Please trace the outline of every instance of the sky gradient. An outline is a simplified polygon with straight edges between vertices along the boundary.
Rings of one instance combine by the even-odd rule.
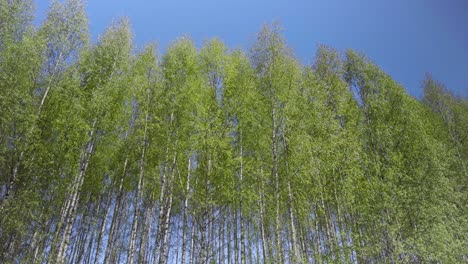
[[[308,64],[312,62],[318,45],[325,44],[342,51],[350,48],[363,53],[408,90],[410,94],[418,98],[422,96],[421,82],[426,72],[430,73],[457,95],[468,97],[468,1],[460,0],[401,0],[385,1],[365,0],[359,1],[317,0],[281,0],[277,1],[229,0],[88,0],[87,10],[93,41],[114,20],[120,17],[129,17],[135,34],[135,44],[140,48],[151,42],[156,42],[162,52],[173,41],[184,35],[192,38],[199,48],[207,39],[218,37],[227,44],[229,48],[240,48],[247,50],[263,24],[278,21],[282,24],[287,42],[302,63]],[[38,20],[43,19],[50,1],[46,0],[37,0]]]

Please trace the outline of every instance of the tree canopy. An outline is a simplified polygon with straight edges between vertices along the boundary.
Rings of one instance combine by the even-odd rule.
[[[41,25],[33,25],[34,7],[32,1],[0,0],[0,122],[0,263],[394,263],[462,263],[468,260],[468,100],[453,93],[429,74],[422,81],[423,97],[418,100],[363,54],[350,50],[343,53],[327,46],[319,46],[311,65],[301,64],[287,43],[279,24],[264,25],[248,51],[228,48],[220,39],[207,40],[200,48],[188,37],[177,38],[162,55],[154,44],[135,50],[130,22],[124,18],[113,22],[95,44],[90,42],[84,0],[54,1]]]

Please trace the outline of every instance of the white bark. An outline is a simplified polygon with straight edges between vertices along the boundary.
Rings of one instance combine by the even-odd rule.
[[[300,261],[300,256],[297,244],[297,235],[294,222],[295,221],[293,209],[292,192],[291,188],[291,184],[288,180],[288,194],[289,206],[290,222],[290,226],[292,239],[291,244],[292,242],[293,259],[290,263],[299,263]]]
[[[188,204],[190,188],[190,184],[191,166],[191,158],[189,155],[188,162],[188,169],[186,182],[186,186],[184,202],[183,220],[183,224],[182,245],[182,250],[181,263],[184,264],[185,262],[186,248],[187,232]]]
[[[57,255],[56,260],[57,263],[64,263],[69,241],[74,223],[77,208],[81,189],[91,156],[94,150],[95,144],[95,128],[97,121],[95,118],[89,134],[89,139],[83,148],[81,155],[80,154],[79,170],[75,178],[75,181],[70,191],[69,200],[69,205],[65,213],[65,224],[64,233],[59,246]]]
[[[106,223],[110,210],[110,206],[112,199],[112,195],[110,190],[108,193],[108,197],[106,203],[106,210],[103,218],[101,222],[101,228],[98,237],[97,243],[97,247],[94,258],[94,262],[95,264],[99,262],[98,261],[102,247],[102,238],[104,235],[106,228]]]
[[[110,229],[106,248],[105,252],[104,263],[106,263],[109,259],[111,251],[111,249],[114,238],[115,229],[117,218],[120,212],[120,209],[123,191],[123,181],[126,174],[126,172],[128,161],[128,156],[127,156],[124,161],[122,177],[121,178],[119,188],[119,193],[117,197],[116,196],[116,200],[113,212],[111,225]]]
[[[141,193],[143,184],[143,180],[145,169],[145,155],[147,144],[146,146],[147,136],[147,131],[149,115],[147,110],[145,117],[144,134],[143,136],[142,151],[140,162],[140,170],[137,187],[135,204],[133,220],[130,243],[129,252],[127,260],[127,264],[133,264],[134,258],[136,239],[138,227],[139,206],[141,201]],[[146,106],[149,107],[149,105]]]
[[[261,239],[262,249],[263,259],[263,263],[266,264],[268,260],[268,255],[269,257],[267,246],[268,248],[266,235],[265,231],[264,208],[264,196],[263,179],[261,179],[260,178],[261,183],[260,184],[260,199],[259,203],[260,211],[260,223]],[[263,178],[263,170],[261,170],[261,174]]]

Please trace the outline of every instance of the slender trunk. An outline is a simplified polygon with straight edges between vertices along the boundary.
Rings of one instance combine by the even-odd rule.
[[[104,236],[106,228],[106,223],[110,210],[112,198],[111,189],[109,189],[106,203],[106,207],[104,216],[101,222],[101,228],[98,237],[97,243],[97,247],[94,258],[94,263],[96,264],[98,261],[101,249],[102,249],[102,237]]]
[[[247,239],[249,246],[247,247],[249,250],[249,255],[248,253],[249,258],[249,262],[247,263],[254,263],[253,260],[253,248],[254,246],[252,242],[252,230],[251,223],[252,222],[248,221],[247,228]],[[252,219],[251,215],[250,214],[250,219]]]
[[[150,231],[149,227],[150,223],[151,208],[149,204],[146,207],[144,217],[144,221],[142,230],[141,239],[139,250],[139,255],[138,257],[139,263],[147,263],[146,258],[147,249],[148,237]]]
[[[141,198],[141,195],[143,183],[144,170],[145,168],[144,164],[146,144],[146,131],[147,127],[145,123],[145,128],[142,153],[140,161],[140,170],[137,187],[136,194],[135,206],[131,233],[131,237],[127,263],[133,264],[134,258],[136,240],[139,218],[139,214]],[[148,119],[148,113],[146,116],[146,122]]]
[[[77,208],[82,185],[84,181],[84,179],[89,163],[89,161],[94,150],[94,127],[96,123],[96,119],[93,123],[93,127],[90,133],[90,140],[85,146],[83,150],[80,158],[80,162],[79,171],[76,177],[76,182],[72,188],[71,193],[69,197],[70,201],[70,205],[68,211],[66,212],[64,233],[59,247],[57,257],[56,259],[57,263],[63,263],[65,259],[66,252],[68,247],[69,241],[74,223]]]
[[[334,221],[333,220],[333,215],[330,206],[327,206],[326,209],[326,215],[329,231],[328,231],[331,235],[333,245],[334,249],[334,258],[337,260],[341,260],[341,249],[338,243],[338,239],[336,231],[336,225]]]
[[[190,189],[190,185],[191,165],[191,159],[189,156],[188,161],[188,169],[186,183],[185,197],[184,202],[183,221],[183,225],[182,244],[182,248],[181,263],[184,264],[185,262],[186,249],[187,231],[187,224],[188,206],[188,202]]]
[[[55,232],[54,230],[55,235],[52,239],[50,247],[50,252],[48,257],[48,261],[50,262],[54,262],[55,253],[57,249],[56,248],[58,244],[58,240],[60,239],[62,232],[62,227],[67,215],[67,213],[70,207],[71,203],[71,200],[68,196],[61,208],[60,218],[56,225]],[[76,183],[76,179],[74,179],[72,183],[73,187]]]
[[[300,261],[300,255],[298,250],[297,241],[297,236],[295,226],[295,221],[293,207],[293,200],[292,195],[291,184],[289,180],[288,183],[288,187],[287,185],[288,191],[289,212],[290,216],[290,224],[292,240],[291,242],[292,244],[293,257],[294,256],[292,261],[289,262],[293,263],[299,263]]]
[[[93,122],[92,127],[89,133],[89,139],[83,148],[80,157],[79,170],[75,178],[71,189],[71,193],[68,198],[66,203],[70,206],[67,206],[64,216],[65,226],[64,233],[59,247],[57,256],[56,261],[58,263],[63,263],[66,253],[68,247],[69,241],[74,223],[77,208],[81,189],[91,156],[94,151],[95,143],[95,136],[94,136],[97,119],[95,118]]]
[[[87,232],[88,234],[90,226],[87,222],[87,219],[89,219],[91,214],[90,212],[94,210],[95,205],[96,204],[92,203],[87,207],[86,207],[80,218],[80,220],[76,222],[77,228],[76,233],[75,240],[71,249],[71,252],[70,257],[74,263],[76,263],[80,260],[76,260],[82,255],[83,254],[87,237]],[[89,203],[89,195],[85,201]]]
[[[349,247],[348,244],[349,241],[347,235],[348,232],[345,228],[343,218],[342,219],[341,206],[338,197],[336,187],[335,185],[334,190],[334,196],[336,204],[337,210],[337,222],[339,230],[339,234],[342,247],[343,251],[343,257],[345,260],[345,262],[350,261]]]
[[[120,261],[124,246],[122,243],[127,243],[126,241],[122,242],[121,239],[125,239],[127,234],[122,234],[118,232],[117,231],[121,230],[122,226],[124,226],[130,212],[129,211],[127,195],[125,193],[123,200],[123,205],[120,207],[124,210],[120,210],[118,218],[117,227],[116,225],[116,236],[114,240],[115,241],[111,243],[110,254],[109,263],[116,263],[116,260],[117,255],[118,255],[118,259],[119,261],[117,263],[121,263]]]
[[[54,65],[54,67],[47,87],[41,100],[40,104],[38,108],[38,113],[37,115],[39,116],[42,110],[42,108],[49,93],[52,86],[52,82],[56,73],[57,73],[57,69],[60,61],[61,61],[62,57],[62,52],[60,52]]]
[[[80,171],[78,182],[74,184],[76,186],[72,188],[72,193],[68,199],[70,199],[69,207],[65,215],[65,226],[60,244],[58,250],[56,261],[58,263],[63,263],[65,259],[66,252],[68,247],[69,241],[74,223],[79,196],[77,188],[83,183],[81,179],[84,175]]]
[[[294,211],[293,200],[293,195],[291,185],[292,176],[290,171],[289,168],[289,163],[290,162],[286,161],[286,168],[288,177],[287,182],[288,199],[289,211],[290,226],[291,234],[291,244],[292,254],[290,254],[290,263],[300,263],[301,261],[297,240],[297,235],[296,231]],[[289,150],[288,145],[286,145],[286,155],[287,155]],[[284,134],[283,136],[283,140],[286,141],[286,139],[284,139]],[[287,161],[288,157],[288,155],[286,158]]]
[[[158,219],[158,223],[156,235],[157,235],[156,239],[154,263],[160,263],[160,258],[162,258],[161,253],[162,243],[161,243],[164,238],[165,216],[167,215],[168,207],[168,203],[167,199],[164,194],[166,189],[165,183],[161,186],[160,203],[159,214]],[[165,178],[165,176],[162,177]]]
[[[301,255],[301,259],[300,261],[301,263],[304,262],[306,263],[310,261],[309,258],[308,248],[306,244],[307,242],[307,238],[305,234],[303,224],[302,225],[300,221],[298,222],[299,238],[299,242]]]
[[[84,245],[85,236],[87,232],[87,230],[85,230],[84,224],[81,224],[80,228],[77,230],[76,235],[76,240],[74,244],[74,246],[71,253],[71,262],[74,263],[78,263],[78,261],[76,260],[78,257],[79,252]]]
[[[39,248],[38,234],[39,233],[38,230],[36,230],[33,235],[32,238],[31,249],[34,253],[32,262],[35,263],[37,258]],[[41,216],[38,218],[40,219],[42,215],[41,213]]]
[[[318,263],[322,263],[322,245],[320,237],[320,232],[318,214],[318,206],[315,206],[315,210],[313,210],[315,213],[314,226],[315,230],[316,254],[315,256],[317,264]]]
[[[261,236],[260,238],[257,231],[254,236],[255,236],[255,247],[256,251],[255,258],[255,262],[256,264],[260,264],[261,263],[260,260],[260,250],[259,241],[261,240]]]
[[[192,264],[194,263],[194,245],[195,229],[195,225],[192,220],[190,236],[190,256],[189,263]]]
[[[40,240],[39,235],[39,231],[44,232],[44,229],[45,225],[42,218],[43,216],[43,212],[41,212],[38,218],[38,221],[39,223],[35,230],[31,239],[31,247],[29,251],[28,250],[28,254],[30,254],[30,252],[34,252],[32,256],[33,258],[32,262],[35,263],[36,261],[37,256],[39,248]]]
[[[165,212],[167,209],[167,203],[165,195],[166,189],[166,178],[165,174],[168,172],[163,172],[161,179],[160,195],[159,200],[159,204],[158,223],[156,233],[156,238],[154,256],[153,262],[154,264],[159,263],[160,254],[161,242],[163,237],[162,232],[163,234],[163,224],[164,220]]]
[[[94,221],[91,223],[89,223],[89,227],[91,230],[91,232],[89,231],[86,233],[90,235],[90,237],[88,242],[88,246],[86,252],[87,253],[85,258],[84,261],[81,261],[82,256],[80,256],[78,263],[91,263],[91,259],[93,244],[95,240],[96,235],[98,235],[95,227],[95,223]],[[96,217],[95,215],[95,213],[91,219],[93,219]],[[97,211],[99,212],[99,207]],[[84,251],[83,254],[81,255],[84,255]]]
[[[214,206],[211,205],[209,210],[210,212],[208,220],[209,220],[208,239],[208,252],[207,263],[211,263],[210,258],[214,258],[214,257],[216,253],[215,242],[215,235],[214,228],[216,221],[215,214],[215,210]]]
[[[322,193],[320,195],[320,203],[321,209],[325,223],[325,228],[327,236],[327,242],[330,253],[333,257],[333,252],[335,252],[334,247],[333,240],[330,228],[328,221],[328,216],[327,211],[325,207],[325,202],[323,198],[323,190]]]
[[[268,260],[268,255],[269,257],[267,246],[268,248],[268,245],[265,231],[265,227],[264,202],[264,198],[263,177],[263,170],[261,170],[262,179],[260,179],[261,183],[260,184],[260,199],[259,203],[260,211],[260,223],[261,239],[263,258],[263,263],[266,264]]]
[[[239,207],[240,227],[240,232],[241,252],[241,264],[244,264],[246,260],[245,253],[245,240],[243,214],[242,212],[243,194],[242,188],[243,184],[243,148],[242,143],[243,145],[242,138],[242,131],[240,131],[240,172],[239,193]]]
[[[126,227],[127,221],[131,214],[130,209],[129,195],[125,194],[123,203],[122,210],[119,216],[119,222],[118,220],[116,231],[122,230],[125,232],[117,232],[113,243],[112,244],[112,249],[110,263],[116,263],[116,257],[118,257],[118,263],[124,263],[120,261],[122,259],[122,255],[124,255],[128,258],[128,254],[124,254],[126,250],[128,242],[127,243],[126,239],[128,235],[126,231],[127,225]]]
[[[139,167],[139,175],[137,188],[136,193],[135,209],[134,212],[130,244],[129,251],[127,261],[128,264],[133,264],[134,258],[136,239],[138,227],[138,219],[140,207],[141,199],[141,195],[143,183],[143,179],[145,171],[145,154],[147,146],[147,133],[149,117],[150,98],[149,87],[149,83],[147,91],[146,89],[147,94],[146,111],[144,122],[144,127],[142,145],[142,150]],[[148,78],[149,81],[149,75]]]
[[[227,234],[228,234],[226,238],[227,240],[227,256],[228,264],[232,263],[231,262],[231,224],[232,226],[231,221],[228,221],[227,224]]]
[[[208,159],[208,170],[205,176],[205,205],[203,206],[202,227],[203,225],[201,237],[202,235],[201,260],[202,262],[207,263],[209,258],[210,242],[209,234],[210,216],[210,207],[211,209],[210,200],[210,191],[209,193],[211,175],[212,161],[211,152]]]
[[[152,194],[151,199],[150,210],[148,218],[148,228],[147,241],[152,237],[153,231],[154,218],[156,206],[156,200],[154,196]],[[153,243],[149,242],[147,242],[145,255],[145,263],[151,263],[151,259],[153,255],[154,250],[152,250],[152,247]]]
[[[272,112],[273,130],[272,128],[271,143],[272,144],[271,148],[273,164],[272,171],[272,175],[274,179],[275,185],[275,229],[274,227],[275,236],[277,261],[284,263],[282,251],[281,235],[280,230],[280,196],[279,181],[278,162],[279,164],[278,157],[278,141],[277,136],[278,130],[278,126],[275,114],[275,110],[273,108]]]
[[[336,249],[335,247],[336,245],[333,233],[331,226],[329,214],[327,209],[328,205],[326,206],[325,207],[325,203],[323,195],[323,192],[326,191],[322,189],[321,195],[320,200],[321,198],[321,206],[325,223],[328,244],[332,258],[335,259],[336,255]]]
[[[88,228],[86,232],[85,240],[84,242],[88,241],[87,244],[87,249],[83,247],[80,255],[78,261],[78,263],[91,263],[91,256],[93,245],[96,235],[98,235],[96,229],[96,222],[92,220],[95,219],[97,215],[98,215],[101,208],[102,199],[102,195],[99,199],[97,208],[96,209],[91,211],[92,213],[88,217],[87,221],[83,222],[88,226]],[[85,252],[87,253],[84,259],[84,261],[82,261],[82,259],[85,254]],[[89,198],[88,197],[88,202],[84,204],[90,203],[89,202]]]
[[[127,262],[129,264],[133,264],[134,258],[136,241],[138,225],[139,221],[140,201],[140,194],[141,182],[139,178],[136,197],[134,205],[134,209],[130,239],[130,244],[128,253]]]
[[[200,262],[206,263],[205,262],[207,261],[205,260],[206,254],[206,245],[207,241],[206,236],[206,223],[205,216],[203,216],[200,224],[200,249],[199,254]],[[203,212],[203,214],[206,214],[206,212]]]
[[[69,211],[71,204],[71,198],[70,200],[68,196],[65,202],[61,208],[60,220],[58,221],[56,226],[55,235],[52,241],[51,250],[51,252],[55,252],[56,248],[55,248],[58,243],[58,239],[60,238],[60,235],[62,231],[63,222],[64,223],[67,216],[67,212]],[[76,178],[75,178],[72,183],[72,189],[73,189],[76,183]]]
[[[169,227],[170,222],[171,212],[173,201],[173,197],[172,190],[169,194],[169,198],[168,207],[166,211],[164,218],[163,235],[162,240],[163,242],[161,246],[159,264],[164,264],[167,262],[169,251],[169,242],[168,244],[169,238]]]
[[[170,170],[168,184],[170,187],[168,190],[168,195],[169,195],[168,199],[167,208],[163,217],[164,221],[162,222],[163,226],[162,227],[162,238],[161,236],[162,243],[159,254],[159,264],[164,264],[167,262],[169,251],[169,232],[171,213],[173,202],[174,172],[176,164],[177,158],[177,139],[175,143],[175,148],[172,165]],[[177,135],[177,130],[176,133]]]
[[[222,219],[218,226],[219,242],[219,249],[218,262],[216,263],[222,263],[224,260],[224,227],[225,217],[223,217],[223,221]]]
[[[163,238],[163,232],[164,232],[163,228],[164,216],[166,215],[167,207],[167,201],[166,192],[168,188],[168,183],[167,185],[169,170],[169,150],[171,134],[169,131],[167,134],[167,138],[165,154],[164,168],[160,178],[160,186],[159,207],[158,224],[156,234],[156,241],[155,248],[153,264],[159,263],[161,247],[161,242]],[[170,125],[172,125],[174,119],[174,115],[173,111],[170,115]]]
[[[119,213],[120,215],[120,206],[122,201],[123,191],[123,181],[126,174],[126,172],[128,161],[128,154],[124,161],[122,177],[120,181],[118,197],[117,195],[116,200],[113,212],[111,225],[110,229],[106,248],[105,253],[104,262],[102,263],[106,263],[109,259],[111,251],[111,248],[113,244],[116,223]],[[95,263],[96,264],[97,259],[96,258]]]
[[[236,209],[234,209],[234,263],[237,264],[239,263],[239,258],[238,233],[238,210]]]
[[[49,244],[49,240],[51,242],[55,242],[55,237],[51,237],[46,235],[46,234],[55,233],[53,232],[58,233],[54,228],[56,223],[53,219],[51,219],[44,228],[40,238],[39,241],[40,241],[37,246],[35,250],[34,261],[34,263],[41,262],[43,262],[48,259],[50,255],[52,255],[54,251],[52,250],[52,246],[56,243]],[[36,260],[39,258],[38,262]]]

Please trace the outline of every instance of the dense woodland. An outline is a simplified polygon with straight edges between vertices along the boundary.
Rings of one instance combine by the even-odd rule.
[[[131,28],[127,20],[116,20],[94,43],[90,43],[85,7],[81,0],[54,1],[41,25],[34,24],[34,8],[31,0],[0,0],[0,263],[388,263],[466,263],[468,259],[468,100],[455,95],[428,74],[422,82],[423,97],[417,100],[369,59],[353,51],[339,52],[323,45],[317,49],[312,65],[302,65],[287,45],[278,24],[264,26],[248,50],[229,49],[218,39],[209,40],[199,48],[186,36],[175,41],[160,55],[153,44],[139,50],[134,47]]]

